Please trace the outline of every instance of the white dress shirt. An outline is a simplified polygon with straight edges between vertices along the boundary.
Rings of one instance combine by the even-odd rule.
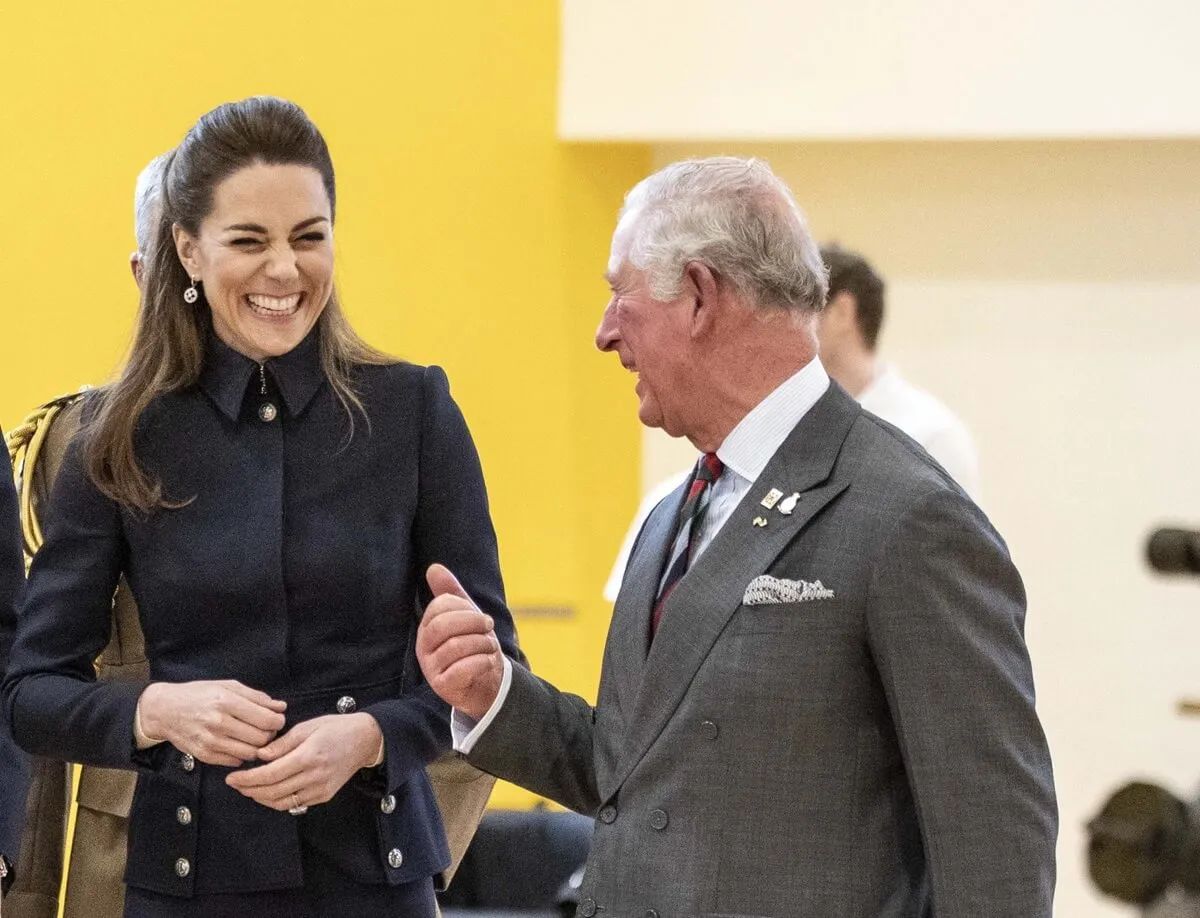
[[[707,510],[691,549],[692,563],[700,557],[796,425],[828,389],[830,380],[819,359],[815,358],[769,394],[740,421],[716,450],[725,470],[713,485]],[[484,717],[476,722],[454,709],[451,719],[453,746],[457,752],[468,754],[505,702],[511,683],[511,662],[505,657],[502,683],[496,699]],[[643,518],[635,531],[640,531]],[[675,487],[683,480],[675,479]]]
[[[910,383],[890,364],[881,364],[873,381],[857,397],[865,409],[899,428],[923,446],[928,452],[973,499],[979,501],[980,495],[979,460],[973,440],[966,426],[944,403],[928,392]]]

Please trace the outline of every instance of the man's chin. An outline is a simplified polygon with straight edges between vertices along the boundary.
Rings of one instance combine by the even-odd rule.
[[[645,426],[651,428],[663,428],[663,418],[656,405],[642,400],[639,405],[638,416],[640,422]]]
[[[674,438],[681,438],[686,436],[685,432],[677,427],[673,428],[667,424],[661,413],[654,411],[649,412],[645,411],[639,411],[639,420],[646,428],[653,428],[661,430],[668,436]]]

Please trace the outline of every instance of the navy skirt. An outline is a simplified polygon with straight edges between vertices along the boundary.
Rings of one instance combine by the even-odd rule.
[[[305,884],[303,888],[263,892],[201,895],[184,898],[163,895],[134,887],[127,887],[124,918],[347,918],[434,918],[437,910],[432,877],[397,886],[363,884],[347,877],[329,866],[320,855],[304,845],[302,851]]]

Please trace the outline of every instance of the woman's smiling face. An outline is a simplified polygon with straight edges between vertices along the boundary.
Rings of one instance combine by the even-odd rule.
[[[215,187],[211,212],[202,220],[197,237],[177,225],[173,229],[179,257],[190,276],[199,280],[211,311],[214,329],[219,338],[233,349],[259,362],[288,353],[304,339],[322,314],[333,290],[333,250],[331,208],[319,171],[307,166],[252,164],[232,174]]]

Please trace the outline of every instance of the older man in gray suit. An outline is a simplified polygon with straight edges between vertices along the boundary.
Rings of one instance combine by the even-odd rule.
[[[816,246],[788,189],[761,162],[719,158],[671,164],[629,193],[616,230],[608,272],[613,293],[595,340],[638,376],[641,421],[689,439],[703,455],[694,476],[653,511],[639,537],[614,610],[595,707],[504,661],[490,626],[444,567],[427,572],[436,595],[418,634],[419,659],[432,686],[455,707],[455,744],[477,766],[597,817],[579,916],[788,916],[792,918],[1044,918],[1051,914],[1057,819],[1049,752],[1038,720],[1024,630],[1025,592],[1002,539],[958,485],[911,439],[863,409],[828,377],[817,356],[815,321],[825,302],[826,276]]]

